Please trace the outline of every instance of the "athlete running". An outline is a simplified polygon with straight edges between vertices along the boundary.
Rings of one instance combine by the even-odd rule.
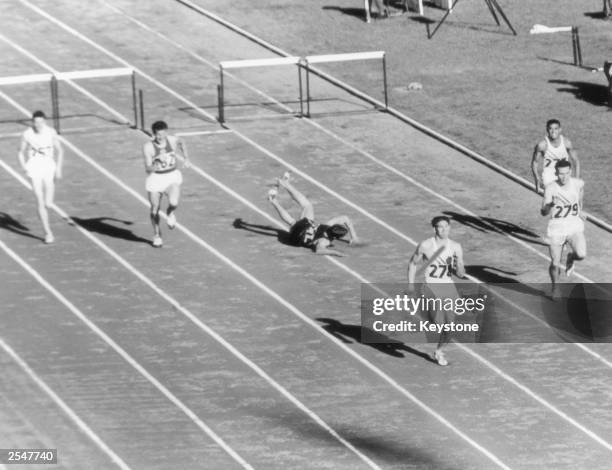
[[[555,119],[549,119],[546,124],[546,136],[536,146],[533,153],[531,166],[537,192],[539,193],[549,184],[555,181],[556,177],[555,170],[555,165],[558,161],[565,160],[570,161],[575,169],[575,175],[578,179],[580,175],[580,164],[576,152],[573,148],[571,141],[566,137],[562,135],[562,129],[559,120]],[[539,166],[542,166],[541,172]]]
[[[415,295],[414,285],[418,267],[421,263],[425,262],[425,277],[421,292],[426,298],[447,299],[455,299],[459,297],[452,275],[464,278],[465,274],[462,246],[449,238],[450,228],[450,219],[445,216],[437,216],[432,219],[431,224],[434,229],[434,236],[423,241],[419,244],[410,259],[408,269],[408,291],[410,295]],[[450,332],[442,331],[436,350],[433,355],[433,359],[441,366],[449,365],[445,356],[444,351],[451,338]],[[430,321],[440,325],[452,322],[455,316],[454,312],[443,310],[429,311]]]
[[[54,242],[54,236],[51,230],[49,221],[48,210],[53,204],[55,189],[55,179],[60,179],[62,175],[63,159],[63,149],[55,130],[46,124],[46,117],[43,111],[35,111],[32,116],[32,126],[25,131],[22,136],[18,157],[19,164],[30,179],[36,200],[38,213],[45,233],[44,241],[49,244]],[[57,155],[57,162],[54,160]]]
[[[559,298],[558,280],[561,272],[561,261],[564,245],[569,245],[570,250],[567,255],[565,272],[567,276],[572,275],[575,261],[582,260],[586,255],[586,240],[584,234],[584,217],[582,213],[584,181],[571,176],[571,163],[566,160],[561,160],[555,164],[557,179],[545,188],[541,211],[542,216],[550,217],[547,229],[551,261],[549,272],[552,284],[552,298]]]
[[[185,168],[189,168],[189,163],[186,146],[180,138],[168,134],[168,125],[163,121],[156,121],[152,126],[153,138],[144,144],[143,149],[145,168],[147,175],[145,186],[150,204],[150,216],[154,231],[154,235],[152,243],[153,247],[161,247],[163,243],[161,236],[159,212],[163,195],[166,194],[168,199],[167,216],[168,228],[173,229],[176,225],[176,218],[175,213],[180,200],[180,191],[183,180],[181,172],[178,168],[178,159],[182,160]]]

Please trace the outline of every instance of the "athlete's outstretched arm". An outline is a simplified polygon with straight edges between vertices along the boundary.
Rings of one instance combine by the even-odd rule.
[[[455,275],[459,277],[460,278],[464,278],[466,273],[465,270],[464,262],[463,257],[463,253],[461,245],[457,243],[455,251],[456,259],[455,271]]]
[[[58,180],[62,177],[62,173],[64,156],[64,152],[63,147],[59,138],[57,135],[54,135],[53,140],[53,146],[57,157],[56,172],[55,176]]]
[[[28,144],[25,138],[22,137],[18,154],[18,160],[20,165],[24,172],[25,170],[26,172],[26,163],[25,154],[27,150]]]
[[[346,254],[340,251],[333,249],[329,248],[329,241],[321,239],[315,242],[314,250],[315,254],[320,255],[326,255],[342,257],[346,256]]]
[[[543,159],[547,146],[546,141],[540,141],[535,147],[532,157],[531,166],[532,172],[534,179],[534,183],[536,187],[536,192],[540,193],[543,183],[541,177],[538,173],[538,165],[540,160]]]
[[[577,153],[573,146],[571,142],[568,138],[564,138],[565,147],[568,153],[570,162],[571,162],[572,166],[575,170],[575,177],[578,178],[580,177],[580,164]]]

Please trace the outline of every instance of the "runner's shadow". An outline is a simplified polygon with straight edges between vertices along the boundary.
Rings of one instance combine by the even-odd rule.
[[[559,79],[552,79],[547,82],[554,84],[564,85],[568,86],[559,88],[556,91],[573,94],[576,98],[596,106],[607,106],[608,102],[608,88],[606,85],[588,82],[563,80]]]
[[[368,331],[368,336],[385,342],[377,343],[363,343],[361,339],[362,335],[362,325],[350,325],[344,324],[337,320],[330,318],[316,318],[316,320],[324,324],[323,329],[344,343],[348,344],[355,343],[367,345],[379,351],[394,357],[401,358],[405,357],[404,352],[418,356],[430,362],[435,362],[430,355],[409,346],[399,341],[392,340],[385,336],[371,330]]]
[[[484,233],[495,232],[494,228],[521,240],[530,243],[543,246],[547,246],[536,233],[510,222],[498,219],[487,217],[477,217],[465,214],[462,214],[451,211],[444,211],[443,213],[452,219],[468,227]]]
[[[494,267],[483,265],[470,265],[465,267],[466,273],[482,281],[487,285],[494,284],[502,284],[504,288],[512,290],[517,292],[534,295],[546,295],[545,291],[530,286],[530,285],[522,283],[515,278],[508,276],[516,276],[517,272],[507,271]]]
[[[0,228],[7,230],[14,233],[41,241],[45,241],[43,237],[37,236],[31,233],[29,228],[25,226],[8,214],[0,211]]]
[[[141,237],[136,235],[131,231],[125,228],[119,227],[107,222],[117,222],[128,226],[134,223],[130,221],[126,221],[110,217],[101,217],[85,219],[74,217],[70,218],[78,225],[88,231],[97,233],[111,237],[128,241],[145,243],[150,244],[150,240]]]
[[[263,235],[267,236],[276,237],[279,242],[286,245],[294,246],[289,239],[289,232],[285,230],[276,227],[249,223],[244,221],[240,218],[236,218],[232,224],[234,228],[238,229],[242,229],[252,233]]]

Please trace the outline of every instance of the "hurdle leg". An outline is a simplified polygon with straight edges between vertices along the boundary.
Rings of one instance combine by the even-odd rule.
[[[490,1],[491,0],[484,0],[487,5],[487,6],[497,25],[498,26],[500,26],[500,22],[493,6]]]
[[[579,30],[577,26],[575,29],[576,45],[578,62],[578,66],[582,67],[583,65],[581,48],[579,34]]]
[[[454,0],[451,6],[452,7],[447,10],[445,14],[437,25],[431,33],[430,34],[428,29],[428,39],[432,39],[435,34],[437,31],[446,20],[455,7],[459,0]]]
[[[518,35],[516,31],[505,14],[503,10],[497,1],[498,0],[489,0],[490,2],[493,6],[498,12],[504,21],[516,37]]]
[[[364,0],[364,5],[366,20],[367,23],[370,23],[371,21],[370,8],[370,0]]]

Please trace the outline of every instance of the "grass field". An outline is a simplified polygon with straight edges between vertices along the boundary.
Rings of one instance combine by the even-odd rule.
[[[608,344],[551,342],[538,344],[453,344],[450,349],[451,367],[441,368],[428,359],[434,344],[367,345],[360,338],[360,288],[362,282],[402,282],[415,243],[430,235],[429,218],[443,212],[453,219],[453,236],[464,246],[468,274],[488,285],[501,281],[517,287],[499,297],[507,324],[528,335],[547,330],[545,315],[519,292],[547,279],[548,263],[538,196],[454,150],[324,82],[313,78],[313,119],[291,117],[285,106],[296,107],[295,70],[271,69],[228,77],[228,125],[216,124],[217,63],[222,60],[270,57],[270,52],[176,2],[4,0],[0,45],[4,76],[110,67],[134,67],[145,98],[147,124],[162,117],[185,139],[195,165],[186,171],[178,229],[164,232],[164,249],[152,249],[140,149],[148,136],[117,121],[132,119],[129,79],[79,81],[90,97],[67,82],[60,86],[66,162],[52,218],[57,241],[53,246],[42,245],[31,193],[17,166],[15,151],[31,110],[49,106],[45,88],[38,85],[0,88],[0,180],[6,196],[0,215],[1,280],[0,359],[5,376],[0,382],[0,447],[58,448],[59,468],[90,469],[360,468],[409,469],[608,469],[612,444],[610,416],[612,352]],[[321,2],[217,3],[199,0],[198,4],[297,54],[388,49],[394,105],[524,175],[551,97],[559,100],[568,116],[568,133],[583,153],[586,184],[600,189],[589,194],[589,209],[606,217],[605,166],[595,168],[586,145],[603,153],[608,141],[590,125],[607,109],[580,101],[536,83],[553,70],[595,81],[603,77],[537,58],[538,67],[517,68],[525,48],[508,48],[507,41],[534,41],[523,33],[542,5],[518,13],[507,7],[511,19],[523,29],[518,39],[496,32],[485,16],[469,18],[475,3],[466,2],[433,42],[426,42],[422,24],[403,18],[368,25]],[[265,198],[268,183],[288,169],[315,205],[317,220],[343,213],[352,217],[365,246],[339,246],[349,256],[334,260],[280,243],[272,230],[281,228]],[[589,255],[571,282],[611,282],[610,233],[588,224]],[[380,87],[380,70],[356,63],[356,69],[328,69],[362,88]],[[509,53],[523,84],[510,89],[507,75],[488,90],[482,84],[503,61],[500,49]],[[427,82],[445,56],[453,59],[454,76]],[[235,219],[270,227],[266,234],[236,228]],[[491,64],[481,62],[482,75],[469,72],[486,44]],[[421,81],[426,89],[420,94],[401,94],[406,81]],[[450,37],[471,51],[459,57],[447,48]],[[519,119],[503,111],[513,106],[522,107]],[[413,64],[423,75],[404,73]],[[525,90],[519,102],[510,90]]]

